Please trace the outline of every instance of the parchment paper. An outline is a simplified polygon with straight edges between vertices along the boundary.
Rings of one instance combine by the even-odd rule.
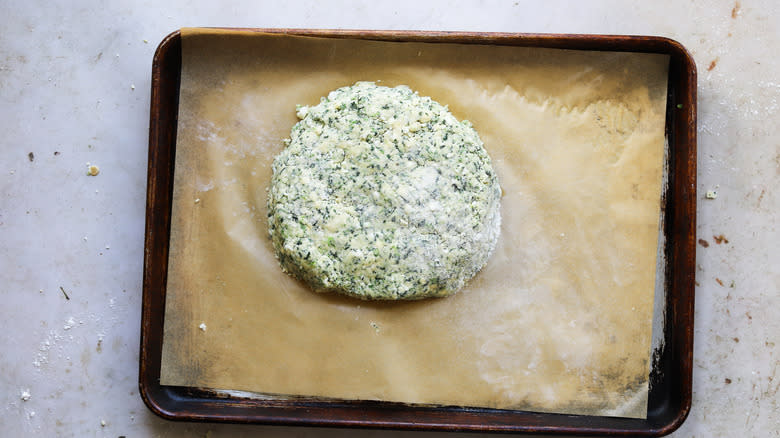
[[[161,383],[264,393],[518,409],[548,412],[646,417],[646,407],[663,166],[665,102],[668,58],[663,55],[574,51],[531,48],[324,39],[213,30],[182,30],[182,70]],[[266,201],[272,161],[296,121],[295,104],[315,104],[331,90],[366,79],[390,86],[403,84],[448,106],[457,118],[472,120],[495,164],[503,190],[501,239],[489,263],[462,292],[448,298],[412,302],[378,303],[315,293],[280,271],[267,235]]]

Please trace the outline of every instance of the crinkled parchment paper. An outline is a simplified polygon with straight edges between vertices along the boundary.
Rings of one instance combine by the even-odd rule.
[[[182,70],[161,383],[278,394],[504,408],[548,412],[646,417],[647,398],[664,151],[664,129],[668,58],[663,55],[574,51],[478,45],[375,42],[361,40],[308,38],[246,32],[185,29],[182,33]],[[501,239],[490,262],[463,291],[449,298],[412,302],[378,303],[315,293],[280,271],[267,235],[266,202],[272,162],[296,121],[295,104],[315,104],[330,91],[364,79],[390,86],[403,84],[447,106],[460,119],[471,119],[493,160],[503,189]]]

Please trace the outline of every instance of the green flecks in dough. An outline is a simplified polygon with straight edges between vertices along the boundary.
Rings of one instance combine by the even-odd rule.
[[[333,291],[365,299],[415,299],[448,295],[458,290],[485,265],[497,242],[500,226],[499,204],[501,192],[495,171],[478,135],[469,121],[459,122],[444,106],[403,86],[388,88],[364,81],[332,92],[315,106],[298,106],[295,111],[301,120],[293,127],[285,149],[275,158],[268,202],[269,233],[282,268],[320,292]]]

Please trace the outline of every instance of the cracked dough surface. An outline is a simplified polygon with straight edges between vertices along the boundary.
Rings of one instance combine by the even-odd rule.
[[[303,119],[294,126],[285,148],[274,160],[268,203],[269,233],[282,268],[320,292],[336,292],[364,299],[416,299],[447,296],[457,291],[485,265],[496,244],[500,229],[500,187],[490,159],[477,133],[468,121],[460,122],[442,105],[401,85],[389,88],[366,81],[331,91],[318,105],[298,107],[298,117]]]

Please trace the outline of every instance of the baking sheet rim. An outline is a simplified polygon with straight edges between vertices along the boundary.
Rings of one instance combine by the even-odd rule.
[[[152,410],[159,414],[167,416],[150,397],[154,391],[150,391],[149,381],[143,378],[149,374],[148,363],[149,359],[147,345],[150,335],[151,306],[149,301],[151,292],[149,288],[152,279],[146,275],[152,270],[150,263],[151,254],[149,248],[150,239],[149,230],[153,228],[150,220],[149,209],[154,199],[153,189],[156,189],[156,180],[152,163],[153,147],[159,139],[154,136],[160,133],[161,126],[156,123],[155,112],[155,106],[161,102],[159,94],[162,56],[169,53],[163,53],[163,49],[168,49],[167,44],[175,44],[175,40],[180,37],[179,31],[175,31],[166,37],[161,43],[157,51],[153,68],[153,74],[157,79],[152,82],[152,119],[150,125],[150,148],[149,187],[147,209],[147,236],[144,271],[144,308],[142,332],[142,349],[141,364],[140,384],[142,391],[142,396]],[[557,48],[561,41],[581,41],[588,38],[592,43],[595,37],[597,43],[601,40],[605,41],[615,39],[621,40],[625,43],[629,41],[642,41],[654,40],[656,44],[666,45],[665,50],[659,52],[656,46],[652,53],[672,53],[676,51],[678,56],[682,54],[683,61],[687,64],[684,72],[687,76],[689,86],[692,80],[695,85],[695,65],[683,47],[673,40],[657,37],[617,36],[597,35],[555,35],[533,34],[501,34],[432,32],[433,37],[443,37],[456,36],[464,38],[474,37],[479,38],[518,38],[522,41],[523,37],[530,38],[537,42],[546,40],[550,41],[555,40],[559,43],[550,48]],[[301,36],[342,37],[351,37],[366,39],[367,31],[343,31],[339,30],[333,31],[323,30],[259,29],[242,29],[254,31],[272,33],[297,33]],[[674,423],[668,426],[676,428],[684,419],[690,407],[690,389],[688,389],[688,397],[683,390],[683,405],[680,413]],[[688,87],[689,96],[688,105],[690,111],[686,118],[695,120],[695,86],[692,90]],[[388,37],[392,40],[405,37],[404,32],[380,31],[369,35],[378,36],[382,39]],[[687,139],[691,141],[686,146],[695,150],[695,133],[688,132]],[[692,311],[693,300],[691,295],[683,304],[688,310]],[[425,40],[427,33],[408,32],[421,40]],[[684,344],[691,345],[693,340],[689,337],[683,338]],[[695,153],[692,164],[689,159],[689,171],[691,166],[695,169]],[[583,50],[583,47],[576,47],[572,50]],[[643,52],[643,50],[632,50],[638,48],[633,48],[629,51]],[[690,188],[695,194],[695,185]],[[613,51],[614,47],[603,50]],[[670,82],[668,86],[672,88],[674,84]],[[695,171],[692,177],[695,181]],[[695,221],[695,207],[693,220]],[[154,375],[154,369],[150,372]],[[329,32],[335,33],[331,36]],[[159,350],[156,355],[159,357]],[[667,244],[671,243],[667,239]],[[690,100],[691,95],[694,99]],[[164,296],[160,297],[164,300]]]

